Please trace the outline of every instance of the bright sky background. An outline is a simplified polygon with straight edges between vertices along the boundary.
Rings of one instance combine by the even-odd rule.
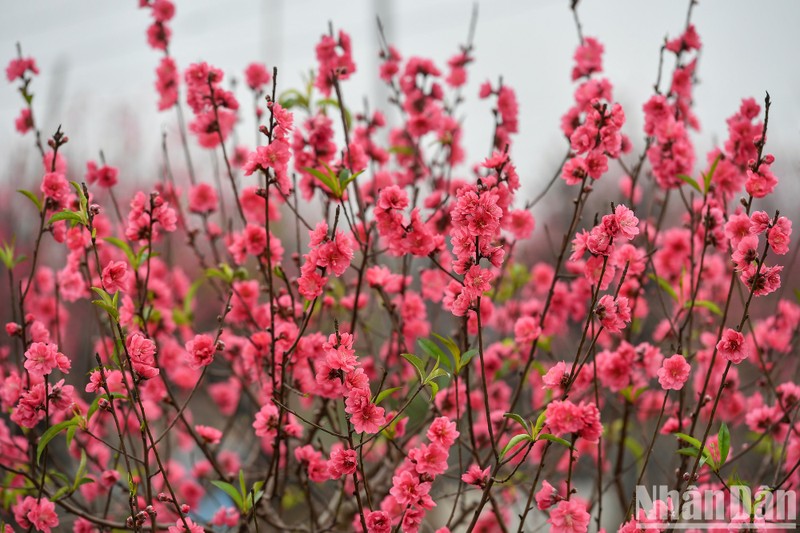
[[[36,57],[43,74],[34,81],[36,112],[47,134],[61,122],[72,140],[65,153],[80,168],[102,148],[112,163],[128,170],[121,179],[147,179],[160,160],[157,141],[163,128],[174,129],[175,113],[158,114],[153,84],[160,53],[146,46],[145,31],[150,19],[148,11],[138,9],[136,0],[73,0],[69,2],[6,2],[0,22],[0,58],[4,63],[15,54],[15,42],[21,41],[25,54]],[[249,61],[260,60],[279,67],[279,90],[300,86],[300,75],[315,65],[314,46],[330,21],[351,33],[359,72],[343,86],[346,104],[358,108],[366,95],[373,103],[386,97],[376,80],[378,42],[375,18],[377,8],[385,21],[389,38],[406,55],[428,55],[443,65],[466,38],[472,3],[460,0],[353,0],[341,3],[328,0],[177,0],[177,15],[173,22],[173,53],[181,67],[201,58],[238,77]],[[574,87],[569,78],[577,37],[567,0],[481,0],[475,54],[467,90],[465,145],[472,162],[482,159],[488,150],[491,131],[490,107],[476,98],[479,83],[500,76],[516,89],[520,105],[520,130],[512,153],[531,196],[546,182],[564,152],[558,119],[571,103]],[[794,0],[774,0],[756,3],[743,0],[701,0],[693,16],[703,42],[695,104],[703,129],[698,136],[701,163],[713,140],[726,138],[725,119],[736,110],[742,96],[755,96],[760,102],[768,89],[774,101],[768,148],[779,157],[775,167],[785,192],[800,168],[800,74],[795,53],[800,49],[800,4]],[[641,147],[641,105],[653,92],[660,44],[665,36],[675,37],[684,27],[686,0],[584,0],[579,8],[585,35],[598,37],[606,46],[605,67],[629,118],[624,130]],[[23,103],[12,87],[4,83],[0,87],[0,158],[18,163],[29,154],[27,172],[14,171],[13,179],[34,179],[32,136],[19,137],[12,123]],[[243,141],[253,143],[252,125],[239,132]],[[196,161],[205,162],[208,156],[193,148]],[[242,90],[239,101],[250,103]]]

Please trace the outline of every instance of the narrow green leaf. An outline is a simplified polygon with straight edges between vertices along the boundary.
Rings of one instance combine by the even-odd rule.
[[[107,303],[109,306],[112,305],[113,301],[111,297],[103,288],[99,287],[93,287],[95,286],[91,287],[94,292],[101,297],[103,302]]]
[[[128,259],[132,266],[135,265],[136,255],[133,251],[129,244],[125,241],[116,237],[106,237],[102,240],[118,248],[123,251]]]
[[[505,457],[509,451],[513,449],[523,441],[532,441],[531,437],[526,433],[522,433],[524,434],[519,434],[512,437],[502,451],[500,455],[501,459]]]
[[[708,173],[703,176],[704,180],[704,193],[708,193],[710,186],[712,180],[718,164],[721,159],[722,155],[723,154],[719,154],[715,159],[712,164],[710,168]]]
[[[504,417],[515,421],[522,426],[522,427],[526,432],[530,433],[530,428],[529,430],[528,424],[520,415],[515,413],[508,412],[503,415]]]
[[[36,207],[40,214],[43,208],[43,202],[39,199],[37,195],[30,191],[21,189],[16,192],[21,193],[31,201]]]
[[[684,182],[688,184],[702,194],[703,190],[700,187],[696,180],[684,174],[677,174],[677,178]]]
[[[568,448],[572,448],[572,445],[567,440],[548,433],[538,435],[537,440],[543,439],[559,444],[566,446]]]
[[[624,441],[626,448],[628,448],[637,461],[641,459],[644,455],[644,451],[640,443],[635,439],[629,436],[627,436]]]
[[[50,501],[55,502],[59,500],[65,496],[69,492],[71,492],[71,486],[61,486],[49,499]]]
[[[459,371],[467,366],[472,358],[479,353],[477,349],[471,349],[461,354],[461,363],[459,369]]]
[[[92,303],[100,307],[106,311],[114,320],[117,320],[119,316],[119,311],[114,307],[110,304],[101,300],[93,300]]]
[[[81,452],[81,457],[78,468],[76,472],[76,476],[73,485],[73,490],[77,490],[80,485],[80,481],[83,479],[85,474],[87,470],[87,458],[86,451],[82,449]]]
[[[222,481],[216,480],[212,480],[211,483],[218,488],[227,494],[234,502],[241,511],[244,507],[242,497],[238,490],[234,486],[229,483]]]
[[[718,316],[722,316],[723,312],[717,304],[711,301],[705,300],[694,300],[694,307],[701,307],[706,309],[710,311],[714,314]],[[692,306],[691,302],[687,302],[684,304],[684,308],[688,309]]]
[[[83,217],[77,212],[72,211],[68,210],[64,210],[60,212],[55,214],[49,219],[48,224],[49,225],[62,220],[66,220],[75,223],[83,223]]]
[[[186,318],[191,317],[191,306],[197,292],[202,284],[206,281],[206,277],[201,277],[192,283],[192,284],[187,291],[187,293],[184,299],[183,308],[183,312]]]
[[[685,447],[680,449],[679,449],[675,452],[682,455],[697,457],[699,453],[697,449],[690,447]]]
[[[723,422],[720,427],[718,434],[718,444],[720,453],[719,464],[720,469],[725,463],[728,457],[730,450],[730,433],[727,425]]]
[[[532,437],[537,438],[546,421],[546,412],[542,410],[542,412],[537,419],[533,431]]]
[[[78,425],[72,425],[74,426],[70,426],[67,430],[66,439],[67,446],[70,446],[74,438],[74,436],[78,427]]]
[[[395,387],[386,389],[379,392],[373,401],[374,404],[379,404],[390,395],[395,392],[402,389],[402,387]]]
[[[241,502],[242,501],[244,502],[246,497],[247,491],[245,486],[244,473],[242,469],[240,469],[239,472],[239,476],[238,476],[240,488],[240,494],[242,498]]]
[[[417,372],[419,377],[420,383],[424,382],[425,370],[425,364],[420,358],[413,354],[406,353],[402,354],[402,356],[413,365]]]
[[[37,446],[37,452],[36,456],[37,464],[39,464],[40,458],[45,449],[49,443],[51,441],[61,432],[71,426],[78,424],[80,417],[76,416],[71,419],[62,422],[52,426],[45,431],[41,437]]]
[[[666,292],[671,296],[673,300],[678,301],[678,296],[676,292],[672,287],[668,281],[652,273],[648,275],[649,279],[656,281],[660,288]]]
[[[432,358],[438,361],[442,365],[446,367],[447,369],[452,371],[452,363],[450,359],[437,344],[429,339],[421,338],[418,343],[424,352]]]
[[[441,368],[434,368],[428,376],[425,381],[428,382],[432,381],[432,380],[437,378],[446,376],[449,377],[449,373],[443,369]]]
[[[701,442],[697,439],[689,435],[684,433],[677,432],[673,434],[680,439],[684,441],[694,447],[694,448],[699,450],[701,447]]]
[[[304,167],[301,169],[316,177],[320,181],[337,197],[341,197],[341,192],[338,179],[329,174],[324,173],[320,170],[309,167]]]

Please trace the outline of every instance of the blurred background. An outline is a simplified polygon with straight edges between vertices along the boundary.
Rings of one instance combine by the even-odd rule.
[[[24,54],[36,57],[42,74],[33,81],[35,111],[44,135],[51,135],[60,122],[73,141],[64,149],[73,169],[82,174],[86,159],[96,159],[102,148],[110,164],[121,167],[121,182],[157,179],[161,131],[175,134],[175,113],[157,113],[154,70],[162,54],[147,47],[145,32],[150,22],[149,12],[138,8],[138,1],[77,0],[62,2],[37,1],[5,3],[0,21],[0,58],[4,63],[16,55],[15,44],[20,41]],[[388,37],[406,57],[416,54],[433,58],[442,67],[466,40],[473,3],[465,0],[291,0],[178,0],[171,49],[181,70],[194,61],[205,60],[225,70],[226,76],[241,79],[244,67],[253,60],[279,67],[278,92],[302,86],[302,75],[316,66],[314,47],[330,23],[351,33],[358,72],[343,85],[345,104],[358,111],[367,97],[372,109],[384,105],[386,96],[377,76],[379,43],[375,16],[383,19]],[[478,84],[488,79],[496,83],[499,76],[516,89],[520,105],[520,129],[512,152],[529,197],[540,191],[560,162],[565,147],[558,120],[571,103],[574,86],[570,81],[572,56],[578,40],[568,0],[480,1],[475,47],[476,62],[470,66],[466,105],[461,108],[465,121],[465,146],[470,164],[481,160],[489,151],[492,123],[489,103],[477,99]],[[800,4],[795,0],[773,0],[755,3],[744,0],[701,0],[692,15],[703,42],[695,100],[702,131],[696,134],[698,162],[705,165],[705,151],[727,136],[725,119],[736,110],[742,97],[755,97],[760,103],[768,90],[773,99],[768,150],[776,155],[775,174],[781,179],[780,195],[796,195],[800,155],[800,74],[794,54],[800,47]],[[665,36],[676,37],[684,28],[688,1],[673,0],[585,0],[578,6],[585,36],[597,36],[605,46],[604,68],[627,115],[626,131],[638,152],[643,144],[641,105],[652,93],[657,71],[659,48]],[[40,177],[31,133],[22,138],[14,129],[14,119],[23,105],[14,85],[0,84],[0,156],[5,162],[0,179],[35,185]],[[239,139],[253,144],[251,113],[245,112]],[[210,157],[194,145],[192,154],[201,167]],[[250,98],[240,85],[238,96],[247,112]],[[665,77],[672,71],[672,57],[666,57]],[[783,206],[788,216],[798,202]],[[611,174],[622,173],[617,165],[612,165]],[[540,203],[536,217],[547,208]]]

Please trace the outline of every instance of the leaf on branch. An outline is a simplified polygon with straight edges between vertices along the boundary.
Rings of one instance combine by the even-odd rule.
[[[77,415],[73,418],[52,426],[45,431],[41,437],[37,446],[36,460],[39,465],[40,458],[50,441],[51,441],[60,433],[71,426],[77,425],[80,423],[81,417]]]
[[[524,441],[532,442],[533,440],[529,434],[523,433],[524,434],[519,434],[512,437],[501,452],[500,457],[503,458],[507,455],[507,453]]]
[[[693,188],[697,190],[697,191],[701,193],[704,191],[700,187],[696,180],[687,175],[683,174],[678,174],[676,177],[685,183],[689,184]]]
[[[40,214],[43,208],[43,203],[41,199],[39,199],[37,195],[30,191],[21,189],[16,191],[28,198],[36,207]]]

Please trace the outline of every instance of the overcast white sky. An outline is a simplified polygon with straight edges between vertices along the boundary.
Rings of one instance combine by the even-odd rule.
[[[66,154],[79,164],[102,148],[115,164],[143,173],[161,159],[155,143],[162,129],[174,127],[174,113],[157,114],[152,86],[159,53],[146,47],[145,33],[150,15],[133,0],[73,0],[69,2],[30,1],[5,3],[0,20],[0,58],[12,58],[17,40],[37,59],[43,74],[35,80],[36,110],[46,132],[52,132],[60,121],[74,142]],[[384,96],[375,82],[378,45],[375,17],[377,7],[388,28],[389,37],[405,55],[428,55],[442,64],[465,41],[472,3],[459,0],[355,0],[340,3],[329,0],[258,1],[178,0],[171,47],[181,67],[202,58],[241,78],[242,68],[255,59],[279,67],[279,90],[300,86],[300,74],[315,66],[314,47],[329,21],[351,33],[359,72],[344,85],[345,102],[354,107],[366,96],[373,102]],[[482,0],[475,43],[477,61],[470,70],[465,143],[473,161],[482,159],[489,147],[491,120],[487,105],[476,98],[479,83],[500,76],[516,89],[520,103],[520,131],[513,151],[520,173],[533,195],[549,177],[564,148],[558,120],[571,103],[573,88],[569,76],[577,38],[567,0]],[[800,5],[796,0],[701,0],[693,16],[704,44],[699,71],[701,83],[694,94],[703,131],[696,137],[702,150],[726,136],[725,118],[733,113],[744,95],[761,99],[768,89],[774,101],[768,148],[779,156],[776,168],[779,177],[796,175],[800,166],[800,70],[798,66]],[[641,146],[641,105],[652,93],[660,45],[665,35],[675,36],[683,29],[687,2],[680,0],[584,0],[579,7],[585,35],[598,37],[606,46],[605,69],[628,116],[625,131]],[[31,137],[19,138],[12,123],[22,104],[12,85],[0,85],[0,157],[7,161],[26,150],[33,156]],[[241,131],[243,141],[254,142],[251,128]],[[196,158],[207,157],[197,148]]]

